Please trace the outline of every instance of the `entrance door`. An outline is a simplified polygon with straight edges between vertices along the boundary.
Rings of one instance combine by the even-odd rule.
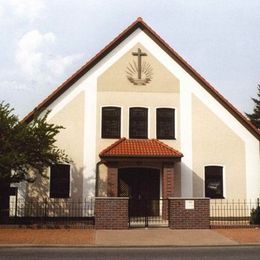
[[[160,172],[158,169],[144,168],[124,168],[119,170],[119,183],[118,187],[119,187],[118,193],[120,197],[128,196],[130,200],[129,206],[129,212],[130,216],[159,216],[160,177]]]

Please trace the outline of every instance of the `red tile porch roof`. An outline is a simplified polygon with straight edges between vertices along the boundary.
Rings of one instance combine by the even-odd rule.
[[[184,155],[180,152],[160,141],[156,139],[130,139],[122,138],[117,141],[105,149],[99,154],[100,158],[111,157],[137,157],[170,158],[180,158]]]

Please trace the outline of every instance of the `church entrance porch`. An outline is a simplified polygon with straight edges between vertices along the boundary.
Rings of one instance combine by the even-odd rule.
[[[107,197],[120,197],[129,199],[129,208],[130,226],[137,224],[143,226],[147,226],[153,223],[161,225],[163,220],[167,226],[168,220],[168,198],[174,196],[174,172],[175,164],[181,161],[182,153],[158,140],[154,139],[130,139],[122,138],[117,141],[102,151],[99,155],[101,160],[99,163],[105,164],[107,168]],[[97,180],[98,178],[98,170],[97,172]]]
[[[159,216],[160,212],[159,198],[160,198],[160,169],[144,168],[124,168],[118,170],[118,197],[129,197],[129,216],[133,216],[138,217],[147,215],[148,216]]]

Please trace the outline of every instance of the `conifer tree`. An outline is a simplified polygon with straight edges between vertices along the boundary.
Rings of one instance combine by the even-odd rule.
[[[258,98],[252,98],[252,99],[255,104],[255,106],[252,114],[250,114],[246,113],[247,116],[250,120],[252,124],[256,126],[257,129],[260,129],[260,85],[258,85],[258,92],[257,94]]]

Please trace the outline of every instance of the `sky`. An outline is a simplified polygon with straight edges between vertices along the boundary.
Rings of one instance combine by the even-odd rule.
[[[0,0],[0,101],[8,102],[15,112],[21,119],[63,82],[128,26],[140,16],[173,48],[198,72],[241,112],[252,112],[254,104],[251,98],[257,96],[257,85],[260,81],[260,0],[129,0]]]

